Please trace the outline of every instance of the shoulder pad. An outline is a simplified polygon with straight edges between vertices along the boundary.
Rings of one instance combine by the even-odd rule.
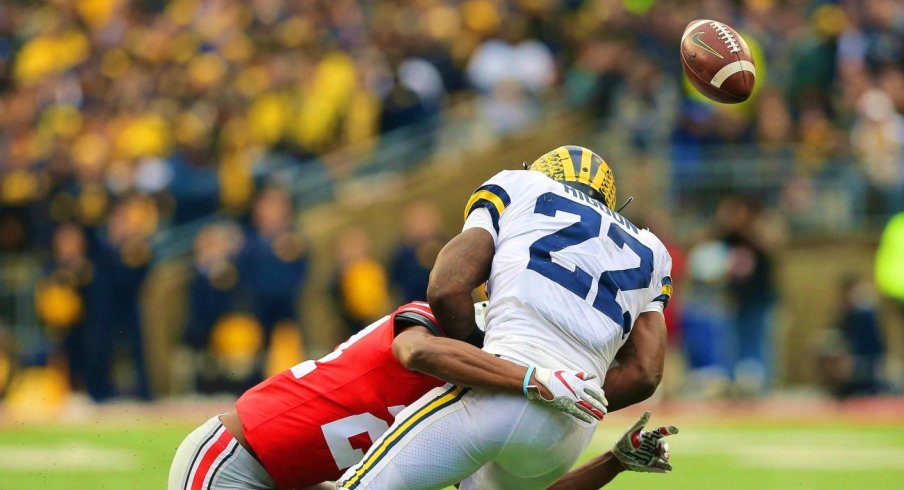
[[[404,324],[413,324],[422,326],[431,331],[434,335],[438,336],[445,337],[446,333],[440,328],[435,318],[426,303],[410,303],[401,307],[396,311],[395,318],[395,322],[400,322]]]

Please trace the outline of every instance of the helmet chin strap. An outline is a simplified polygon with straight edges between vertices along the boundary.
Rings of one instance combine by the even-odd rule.
[[[627,198],[627,199],[616,211],[616,212],[621,213],[622,210],[629,204],[634,200],[633,196],[631,196]]]

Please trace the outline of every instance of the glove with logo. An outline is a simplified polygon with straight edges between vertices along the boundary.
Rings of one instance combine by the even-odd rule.
[[[547,404],[560,411],[573,416],[578,419],[589,423],[595,420],[601,420],[606,412],[607,402],[600,384],[592,382],[596,376],[570,370],[553,370],[545,368],[536,368],[531,365],[526,373],[523,386],[524,392],[528,399]],[[551,398],[544,397],[539,386],[530,383],[532,374],[537,382],[551,394]]]
[[[662,438],[666,436],[678,433],[678,428],[674,426],[665,426],[649,431],[643,431],[644,427],[651,417],[651,412],[647,411],[640,418],[618,441],[612,451],[614,455],[628,471],[664,473],[673,470],[669,460],[669,445]]]

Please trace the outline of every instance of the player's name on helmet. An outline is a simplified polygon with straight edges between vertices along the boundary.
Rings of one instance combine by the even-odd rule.
[[[597,200],[590,197],[583,192],[570,186],[566,183],[562,183],[565,192],[587,204],[591,205],[602,211],[606,214],[613,218],[614,221],[631,231],[635,234],[639,233],[639,229],[626,218],[615,211],[610,209],[605,205]]]

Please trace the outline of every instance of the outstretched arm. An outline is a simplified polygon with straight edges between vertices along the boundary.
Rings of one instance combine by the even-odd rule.
[[[666,436],[679,433],[676,426],[664,426],[648,431],[642,430],[651,417],[651,412],[645,412],[635,423],[617,442],[613,449],[564,475],[551,486],[549,490],[595,490],[606,485],[622,471],[631,471],[665,473],[672,470],[668,443],[661,439]]]
[[[495,245],[491,234],[484,229],[474,228],[464,231],[446,244],[439,254],[431,272],[427,292],[428,301],[435,316],[439,323],[451,338],[466,339],[475,330],[474,310],[471,292],[488,279],[492,259],[495,252]]]
[[[647,399],[653,394],[661,381],[663,370],[667,335],[664,317],[660,312],[644,312],[638,317],[626,342],[618,351],[614,360],[618,362],[607,371],[603,387],[607,398],[609,411],[615,411]]]

